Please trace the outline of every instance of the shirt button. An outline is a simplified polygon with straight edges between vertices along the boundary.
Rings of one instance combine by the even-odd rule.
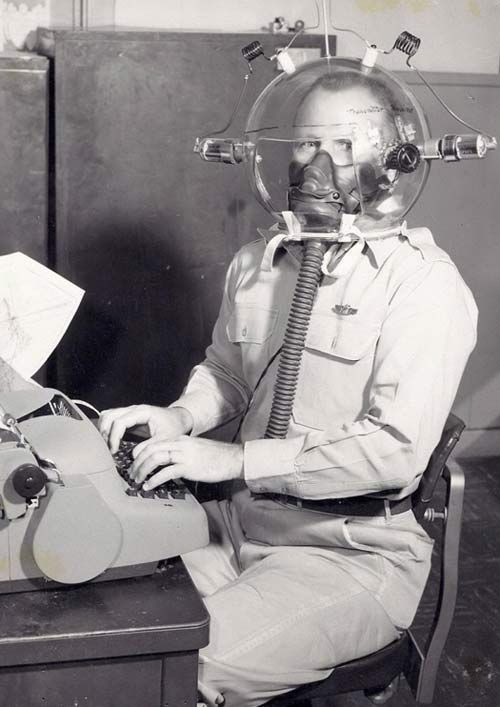
[[[241,333],[243,337],[246,337],[247,335],[247,328],[248,327],[244,326]]]

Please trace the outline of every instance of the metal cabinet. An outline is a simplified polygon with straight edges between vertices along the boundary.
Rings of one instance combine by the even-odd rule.
[[[47,126],[48,85],[48,61],[43,57],[27,54],[18,54],[11,56],[0,56],[0,218],[1,228],[0,253],[4,254],[20,250],[43,263],[47,263],[48,255],[47,224],[48,197]]]

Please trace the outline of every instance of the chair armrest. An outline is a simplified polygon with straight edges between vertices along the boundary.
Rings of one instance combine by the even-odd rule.
[[[434,618],[425,650],[423,663],[421,667],[416,694],[416,701],[428,704],[432,702],[439,662],[452,622],[456,604],[458,581],[458,564],[465,480],[463,471],[456,461],[450,460],[444,470],[443,475],[446,485],[446,517],[444,521],[439,594]]]

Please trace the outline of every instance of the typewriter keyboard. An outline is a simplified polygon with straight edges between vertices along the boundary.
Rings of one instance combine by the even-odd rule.
[[[117,471],[127,484],[126,493],[130,496],[146,498],[175,499],[184,499],[187,491],[179,479],[168,481],[151,490],[143,490],[142,483],[138,483],[130,478],[129,471],[133,461],[132,450],[136,446],[136,442],[121,439],[118,451],[113,456]],[[148,477],[152,476],[155,472],[152,472]]]

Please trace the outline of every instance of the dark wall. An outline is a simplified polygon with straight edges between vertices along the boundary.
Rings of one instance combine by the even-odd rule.
[[[26,55],[0,57],[0,254],[5,254],[19,250],[43,263],[47,263],[47,110],[48,62],[44,57]]]
[[[45,265],[48,261],[49,248],[47,223],[48,213],[48,154],[47,125],[48,103],[48,79],[49,67],[47,59],[37,56],[20,54],[15,56],[0,56],[0,255],[21,251]],[[45,371],[43,368],[36,376],[38,382],[45,383]]]
[[[455,410],[466,421],[468,428],[460,448],[475,453],[500,453],[500,437],[493,430],[500,428],[500,382],[498,304],[500,300],[500,281],[498,273],[500,258],[500,243],[498,221],[498,194],[500,179],[500,151],[489,152],[485,159],[448,163],[436,162],[432,164],[429,180],[420,199],[408,217],[409,225],[425,225],[431,228],[438,244],[451,255],[475,297],[479,310],[478,342],[469,362],[458,393]],[[495,75],[463,74],[427,74],[427,78],[451,108],[472,125],[499,137],[498,118],[500,111],[500,77]],[[415,74],[411,73],[402,77],[409,83],[424,107],[430,123],[432,135],[438,137],[448,133],[471,133],[470,129],[455,121],[437,102]],[[491,434],[485,434],[485,430],[491,430]]]
[[[270,224],[269,217],[252,196],[243,167],[203,163],[193,152],[194,138],[224,127],[234,107],[248,68],[239,50],[255,37],[250,35],[122,31],[39,31],[39,49],[51,57],[55,79],[52,114],[55,118],[56,269],[86,291],[83,303],[57,352],[55,384],[72,396],[82,397],[101,407],[144,401],[166,403],[178,396],[191,366],[202,358],[218,309],[226,266],[236,249],[256,237],[256,227]],[[275,64],[260,58],[253,62],[254,72],[231,135],[240,137],[248,111],[260,91],[277,73]],[[268,55],[284,43],[283,37],[259,36]],[[321,47],[321,38],[311,36],[303,41]]]

